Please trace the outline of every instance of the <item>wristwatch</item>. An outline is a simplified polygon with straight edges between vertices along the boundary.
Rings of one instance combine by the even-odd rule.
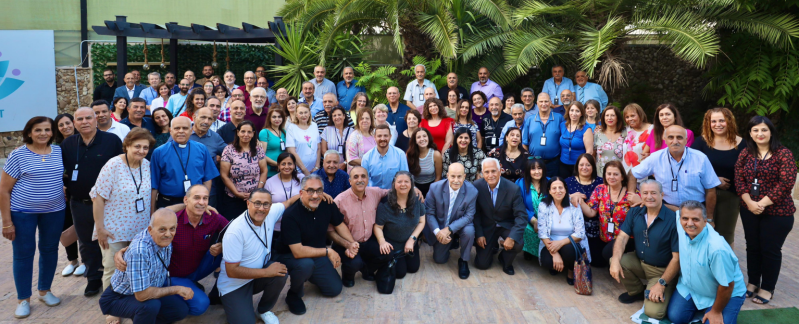
[[[658,283],[664,287],[667,287],[668,285],[665,279],[661,278],[658,281]]]
[[[415,241],[417,241],[417,237],[412,235],[411,238]]]

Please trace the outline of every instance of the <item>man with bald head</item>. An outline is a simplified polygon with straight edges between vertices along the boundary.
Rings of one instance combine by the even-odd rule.
[[[323,95],[329,93],[333,93],[336,97],[338,96],[336,86],[333,82],[326,78],[326,68],[322,66],[316,66],[313,73],[315,78],[308,81],[312,83],[315,88],[314,95],[314,99],[320,101],[323,99]]]
[[[265,89],[267,94],[268,102],[269,105],[276,102],[276,93],[272,88],[271,90],[269,82],[265,76],[265,72],[264,71],[264,76],[258,77],[256,84],[257,87],[260,87]]]
[[[172,244],[178,223],[175,213],[169,209],[163,208],[153,213],[148,228],[135,236],[131,242],[124,256],[127,266],[125,271],[116,270],[111,280],[111,284],[102,295],[99,302],[103,314],[125,318],[131,318],[134,323],[172,323],[184,319],[189,314],[189,307],[185,301],[194,298],[194,291],[190,288],[178,285],[172,285],[169,279],[169,272],[167,268],[171,265],[172,250]]]
[[[182,202],[187,191],[193,184],[204,184],[210,191],[212,179],[219,176],[213,157],[209,151],[204,145],[190,139],[192,131],[191,121],[188,117],[179,116],[172,120],[170,129],[171,141],[159,147],[153,152],[151,162],[152,198],[152,210]]]
[[[279,88],[276,92],[276,100],[279,105],[285,109],[287,98],[288,100],[289,96],[286,88]]]
[[[578,71],[575,76],[575,83],[574,88],[575,100],[584,104],[589,100],[597,100],[600,104],[600,113],[608,104],[608,96],[599,84],[588,82],[588,78],[585,71]]]
[[[389,125],[395,126],[397,133],[402,133],[408,128],[405,119],[406,114],[410,109],[410,107],[400,102],[400,94],[398,88],[392,86],[387,89],[386,97],[388,102],[389,112],[386,121]]]
[[[355,76],[353,67],[347,66],[342,71],[342,76],[343,80],[339,82],[336,86],[336,90],[338,101],[348,112],[351,107],[352,101],[355,95],[360,92],[366,92],[365,88],[357,85],[358,81],[354,78]]]
[[[502,102],[500,97],[494,97],[489,100],[488,107],[490,114],[485,114],[482,116],[483,122],[480,131],[483,138],[484,147],[485,151],[489,151],[499,146],[500,144],[500,137],[502,129],[507,123],[513,121],[513,117],[502,111]]]
[[[560,105],[556,106],[552,106],[551,109],[553,112],[561,114],[565,119],[567,109],[574,101],[574,96],[572,92],[568,89],[564,89],[560,94]]]
[[[464,88],[458,84],[459,81],[457,73],[451,72],[447,74],[447,85],[438,90],[438,96],[446,105],[449,91],[452,90],[456,90],[458,93],[458,100],[468,98],[470,93]]]
[[[640,164],[630,170],[630,174],[638,179],[643,179],[653,175],[663,188],[663,195],[664,205],[675,212],[684,201],[695,200],[705,204],[707,211],[707,215],[712,215],[715,208],[716,200],[715,186],[720,185],[720,181],[706,155],[700,151],[686,147],[687,139],[686,129],[678,125],[673,125],[665,129],[663,136],[668,148],[653,153]],[[635,181],[632,181],[631,189],[635,186]],[[712,219],[706,220],[714,225]]]
[[[117,98],[122,97],[126,99],[129,104],[131,99],[139,97],[141,93],[146,87],[140,85],[136,85],[136,80],[133,73],[126,73],[124,79],[125,85],[116,88],[112,101],[116,101]]]
[[[177,86],[180,91],[171,95],[167,102],[166,109],[170,111],[174,115],[175,111],[185,110],[185,101],[188,95],[192,83],[187,79],[181,79]]]
[[[94,227],[93,208],[93,202],[89,194],[96,182],[101,169],[110,159],[123,153],[121,139],[115,135],[97,129],[97,118],[93,109],[86,107],[81,107],[74,113],[74,122],[76,134],[65,139],[61,145],[63,153],[62,160],[66,176],[64,184],[70,195],[70,203],[74,226],[80,242],[79,247],[81,258],[86,266],[87,285],[84,292],[84,296],[92,296],[98,294],[102,288],[102,273],[99,269],[102,263],[102,255],[97,241],[92,239]]]
[[[531,116],[526,117],[524,127],[522,131],[522,143],[524,148],[528,151],[531,158],[538,158],[543,160],[546,164],[547,176],[552,177],[558,174],[559,166],[560,146],[559,142],[561,137],[560,124],[564,121],[563,114],[552,113],[550,96],[547,93],[543,92],[538,95],[537,103],[538,107],[538,112]]]
[[[186,70],[184,73],[184,79],[188,80],[190,85],[189,91],[193,90],[195,88],[199,88],[203,86],[201,85],[196,83],[196,77],[195,73],[191,70]]]
[[[489,101],[492,98],[499,98],[500,102],[505,97],[500,86],[495,82],[489,79],[490,75],[490,72],[487,67],[481,67],[478,71],[478,81],[473,83],[471,87],[470,93],[473,93],[477,91],[482,91],[486,96]]]
[[[219,129],[217,133],[221,136],[225,143],[230,144],[235,140],[236,129],[241,122],[244,121],[244,117],[246,113],[247,108],[244,102],[240,100],[235,100],[231,99],[229,111],[230,117],[230,121],[226,123]]]
[[[232,116],[231,107],[232,103],[236,101],[240,101],[245,104],[245,109],[250,104],[249,101],[245,102],[244,99],[244,91],[237,88],[231,91],[230,98],[226,100],[225,107],[222,108],[220,113],[218,119],[227,123],[231,123],[231,114]]]
[[[460,257],[458,261],[459,277],[466,280],[470,274],[468,265],[475,236],[473,221],[475,215],[478,192],[476,188],[465,179],[465,170],[463,165],[459,163],[454,163],[449,166],[446,179],[431,184],[425,202],[427,228],[424,233],[428,243],[433,242],[434,251],[433,256],[435,262],[440,264],[448,262],[450,246],[454,243],[452,234],[458,235],[460,250]]]

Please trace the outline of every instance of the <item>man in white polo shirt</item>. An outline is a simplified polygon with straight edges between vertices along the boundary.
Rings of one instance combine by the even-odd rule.
[[[129,127],[114,120],[111,115],[108,102],[102,99],[92,102],[90,108],[95,112],[97,121],[97,128],[102,131],[114,134],[120,138],[124,142],[125,138],[130,131]]]

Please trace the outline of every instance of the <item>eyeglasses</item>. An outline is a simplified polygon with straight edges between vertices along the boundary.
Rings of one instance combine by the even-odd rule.
[[[302,190],[312,196],[315,195],[320,195],[324,193],[323,188],[318,188],[320,189],[304,189]]]
[[[179,86],[183,86],[186,87],[191,86],[189,84],[185,84],[181,83],[180,85],[179,83]]]
[[[255,208],[259,208],[270,209],[271,207],[271,203],[261,202],[257,202],[250,200],[249,199],[250,204],[251,202]]]

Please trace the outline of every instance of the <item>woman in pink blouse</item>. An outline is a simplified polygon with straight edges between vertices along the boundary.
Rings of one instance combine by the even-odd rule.
[[[641,161],[650,155],[650,154],[667,147],[663,136],[665,129],[673,125],[685,126],[679,112],[675,106],[669,103],[660,105],[656,110],[655,115],[653,129],[650,136],[646,140],[641,156]],[[694,140],[694,135],[692,131],[686,128],[687,134],[687,147],[691,146]]]
[[[225,187],[225,194],[220,196],[219,206],[221,214],[229,220],[231,220],[240,215],[247,209],[246,201],[253,190],[257,188],[264,188],[268,172],[264,150],[253,139],[255,135],[253,122],[245,120],[237,126],[234,141],[225,147],[222,154],[220,164],[220,175]]]
[[[357,131],[351,134],[346,141],[346,148],[347,154],[346,158],[348,166],[348,171],[352,169],[352,167],[361,165],[361,158],[370,150],[376,146],[376,142],[373,135],[375,127],[375,121],[372,109],[365,107],[367,108],[362,108],[357,111]]]

